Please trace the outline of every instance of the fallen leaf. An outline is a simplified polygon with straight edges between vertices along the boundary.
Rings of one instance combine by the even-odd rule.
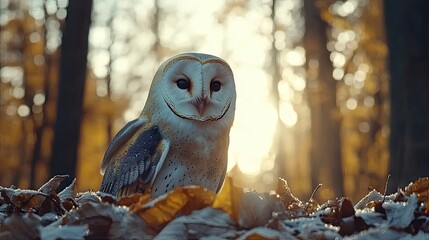
[[[220,192],[216,197],[212,205],[213,209],[214,208],[220,209],[229,214],[230,217],[238,224],[239,219],[241,203],[241,199],[243,194],[243,189],[234,185],[232,178],[229,175],[225,180],[224,184]]]
[[[4,188],[0,190],[0,191],[3,198],[6,204],[10,204],[24,212],[28,212],[32,209],[37,209],[41,207],[44,202],[49,196],[44,193],[38,191],[30,190],[13,189],[9,188]]]
[[[58,195],[58,197],[61,201],[63,207],[68,211],[70,211],[73,207],[77,207],[77,204],[74,199],[76,198],[77,194],[76,177],[71,184],[61,191]]]
[[[59,226],[61,227],[54,226],[40,227],[39,225],[38,229],[40,233],[40,239],[45,240],[55,240],[59,239],[76,240],[83,240],[89,228],[85,225],[81,225],[79,226]]]
[[[417,180],[411,183],[406,187],[405,186],[405,191],[404,191],[407,196],[409,196],[414,193],[416,194],[419,200],[419,201],[424,202],[428,200],[429,198],[429,177],[425,177],[427,178],[420,178]]]
[[[166,225],[163,229],[155,238],[156,239],[196,239],[200,239],[204,237],[213,237],[221,239],[231,239],[237,237],[237,231],[234,223],[228,214],[221,210],[210,207],[206,207],[206,208],[192,212],[192,214],[187,216],[183,216],[175,219]]]
[[[357,240],[361,239],[368,240],[395,240],[399,239],[401,240],[405,240],[407,236],[411,236],[412,235],[405,233],[407,232],[400,232],[390,229],[386,226],[381,226],[377,228],[371,228],[365,231],[363,231],[352,236],[349,236],[342,239],[347,240]],[[428,238],[419,238],[422,240]]]
[[[56,194],[56,190],[60,184],[64,179],[68,177],[68,175],[57,175],[52,178],[46,183],[39,188],[38,191],[44,193],[48,195]]]
[[[324,224],[319,217],[301,217],[296,219],[288,220],[284,221],[284,225],[288,228],[294,233],[293,235],[300,239],[341,239],[342,237],[338,232],[340,228],[329,224]]]
[[[135,193],[135,194],[130,195],[121,197],[118,202],[117,204],[121,206],[133,207],[136,204],[141,206],[147,203],[151,200],[151,198],[150,194]]]
[[[296,197],[293,195],[290,189],[286,180],[282,178],[279,178],[278,180],[277,187],[276,191],[279,196],[279,198],[283,203],[286,209],[289,209],[294,207],[295,206],[301,206],[303,205],[301,201]]]
[[[303,202],[293,195],[290,189],[286,180],[282,178],[278,179],[277,187],[276,191],[279,197],[283,204],[286,211],[283,214],[283,218],[288,219],[292,219],[297,217],[302,216],[308,215],[314,211],[319,207],[318,203],[311,198],[308,202],[304,204]]]
[[[344,218],[354,216],[355,212],[355,211],[352,204],[350,200],[346,198],[342,198],[340,201],[340,209],[339,209],[341,217]]]
[[[383,209],[385,210],[388,223],[390,227],[404,228],[408,227],[408,226],[414,218],[414,212],[417,207],[417,203],[418,201],[417,196],[414,194],[409,197],[407,202],[384,202],[382,205]]]
[[[117,197],[110,194],[98,191],[98,192],[95,193],[102,202],[104,202],[112,204],[117,205],[118,201]]]
[[[80,205],[91,202],[94,203],[99,203],[101,202],[101,198],[95,192],[89,191],[90,192],[85,192],[77,196],[75,200],[77,204],[78,203]]]
[[[358,209],[363,209],[366,207],[368,207],[368,203],[369,204],[372,202],[382,201],[383,199],[383,195],[377,191],[376,190],[372,190],[355,205],[355,208]]]
[[[77,194],[76,178],[75,178],[70,185],[63,189],[58,195],[58,196],[62,202],[63,201],[67,199],[72,199],[76,198]]]
[[[288,239],[298,239],[292,235],[287,233],[283,233],[279,232],[279,231],[264,227],[258,227],[250,230],[238,238],[240,240],[267,240]]]
[[[211,205],[213,202],[215,197],[215,193],[200,187],[194,186],[177,188],[170,192],[155,199],[150,202],[143,205],[136,204],[130,207],[130,211],[140,216],[155,232],[159,232],[166,224],[178,216],[190,214],[193,210],[198,210]]]
[[[275,195],[271,195],[267,193],[259,193],[254,191],[250,191],[244,193],[242,198],[239,223],[241,227],[248,228],[252,228],[260,226],[263,226],[269,222],[269,220],[273,218],[273,214],[285,211],[283,204]]]
[[[417,196],[420,202],[422,202],[424,206],[424,213],[429,216],[429,177],[425,177],[427,178],[420,178],[417,180],[409,184],[405,189],[405,194],[409,196],[414,192]]]
[[[145,232],[146,226],[143,221],[136,216],[132,216],[128,210],[128,208],[120,207],[106,203],[101,202],[97,203],[91,202],[86,202],[77,209],[71,211],[60,220],[59,224],[63,226],[86,225],[88,226],[88,233],[87,238],[92,239],[109,239],[107,238],[116,239],[140,239],[147,235]]]
[[[38,229],[41,225],[41,219],[37,214],[31,213],[19,214],[13,214],[7,218],[5,220],[1,226],[0,224],[0,234],[5,234],[11,239],[36,239],[39,237],[39,233]]]

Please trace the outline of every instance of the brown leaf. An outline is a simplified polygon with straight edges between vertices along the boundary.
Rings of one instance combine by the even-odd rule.
[[[120,222],[124,214],[122,211],[110,204],[104,203],[100,203],[89,202],[82,204],[78,209],[70,211],[62,221],[62,225],[88,225],[88,238],[107,238],[110,231],[115,230],[111,228],[114,222]]]
[[[429,177],[425,177],[427,178],[420,178],[412,183],[409,184],[405,189],[405,193],[408,197],[409,196],[414,193],[417,195],[419,201],[423,203],[424,205],[424,212],[425,214],[429,214]]]
[[[229,214],[230,217],[237,223],[238,223],[240,213],[242,194],[243,196],[243,189],[234,185],[232,179],[229,175],[225,180],[224,184],[220,192],[216,197],[212,205],[213,209],[214,208],[220,209]]]
[[[362,217],[354,217],[354,220],[356,231],[359,232],[369,229],[369,226]]]
[[[42,207],[38,209],[38,214],[41,215],[42,215],[49,212],[54,212],[59,215],[63,215],[66,211],[66,210],[63,206],[60,199],[59,199],[58,195],[54,194],[50,196],[43,202]]]
[[[117,197],[110,194],[98,191],[96,194],[100,199],[103,203],[104,202],[116,205],[118,201]]]
[[[329,213],[323,214],[320,217],[322,221],[322,222],[333,225],[334,226],[340,226],[342,219],[339,209],[340,207],[339,201],[328,201],[321,206],[321,209],[331,209]]]
[[[130,195],[121,197],[118,202],[118,205],[123,206],[132,207],[137,204],[137,205],[141,206],[147,203],[151,200],[151,198],[150,194],[148,194],[137,193]]]
[[[177,188],[167,194],[160,197],[146,204],[136,204],[130,207],[130,211],[140,216],[155,232],[159,232],[166,224],[178,216],[183,215],[187,215],[196,210],[209,206],[213,203],[215,197],[215,193],[200,187],[194,186],[189,186],[187,187]]]
[[[76,198],[77,194],[76,177],[71,184],[61,191],[58,195],[58,197],[61,201],[63,207],[68,211],[70,211],[73,207],[77,207],[77,204],[74,199]]]
[[[31,213],[27,213],[22,215],[20,214],[13,214],[9,217],[5,219],[4,223],[0,227],[0,233],[8,233],[9,239],[36,239],[39,237],[39,233],[38,229],[41,225],[41,219],[38,215]]]
[[[76,177],[71,184],[61,191],[58,195],[58,196],[62,202],[63,201],[67,199],[74,199],[77,195],[77,190],[76,181]]]
[[[293,195],[290,189],[286,180],[282,178],[279,178],[278,180],[277,187],[276,191],[279,196],[280,199],[283,203],[286,209],[293,208],[295,207],[293,206],[302,206],[302,202],[297,198]]]
[[[308,215],[309,215],[318,209],[319,209],[320,206],[318,202],[316,202],[312,197],[307,203],[306,201],[305,208],[305,214]]]
[[[350,217],[354,215],[355,213],[355,211],[352,204],[350,200],[346,198],[342,198],[340,201],[340,208],[339,210],[342,218]]]
[[[56,194],[56,190],[60,184],[64,179],[68,177],[68,175],[57,175],[52,178],[46,183],[38,189],[38,191],[49,195]]]
[[[49,196],[43,193],[37,191],[31,190],[26,190],[6,188],[4,188],[0,190],[2,196],[7,204],[10,204],[24,212],[28,212],[32,209],[37,209],[41,207],[44,202]]]
[[[305,204],[293,195],[290,189],[286,180],[282,178],[278,179],[277,187],[276,191],[279,197],[283,204],[286,211],[283,215],[283,218],[292,219],[303,215],[307,215],[311,213],[319,207],[318,203],[311,199]]]
[[[59,224],[64,226],[83,225],[88,225],[88,232],[87,239],[148,239],[153,237],[147,234],[148,229],[149,229],[142,219],[136,215],[130,213],[128,208],[116,206],[108,203],[100,202],[90,202],[90,201],[83,204],[78,208],[71,211],[59,221]]]

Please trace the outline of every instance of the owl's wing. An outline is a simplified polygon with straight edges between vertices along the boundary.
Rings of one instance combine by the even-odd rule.
[[[112,194],[118,196],[126,195],[137,192],[143,192],[151,183],[161,167],[169,149],[169,141],[163,138],[162,134],[157,126],[149,126],[146,119],[139,118],[125,125],[112,140],[105,154],[101,168],[101,172],[104,176],[101,186],[100,191]]]

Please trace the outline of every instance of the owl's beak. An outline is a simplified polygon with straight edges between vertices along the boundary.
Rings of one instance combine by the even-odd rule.
[[[199,98],[198,101],[197,100],[195,104],[200,115],[200,116],[203,115],[204,111],[206,107],[207,99],[205,98]]]

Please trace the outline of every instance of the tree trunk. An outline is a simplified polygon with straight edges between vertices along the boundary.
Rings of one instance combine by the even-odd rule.
[[[83,105],[84,87],[86,78],[88,43],[88,36],[91,19],[92,0],[86,0],[82,1],[70,1],[67,10],[67,17],[65,21],[65,26],[63,34],[61,50],[61,61],[59,91],[57,110],[57,117],[55,125],[55,133],[52,158],[50,164],[50,175],[67,174],[71,177],[59,187],[62,188],[70,183],[76,177],[76,170],[77,154],[79,142],[82,111]]]
[[[329,57],[330,53],[327,49],[327,23],[322,20],[318,9],[316,8],[314,0],[304,0],[305,29],[304,42],[306,51],[307,67],[307,90],[309,106],[311,110],[311,151],[310,155],[311,173],[311,182],[314,189],[319,183],[324,185],[318,194],[322,200],[330,199],[343,195],[341,154],[339,113],[336,104],[336,82],[332,76],[333,67]]]
[[[429,0],[413,0],[409,1],[395,0],[384,0],[387,41],[389,52],[388,63],[390,74],[390,101],[391,105],[390,118],[391,133],[390,138],[390,164],[389,168],[391,176],[389,184],[389,191],[394,191],[419,177],[429,177],[429,59]]]

